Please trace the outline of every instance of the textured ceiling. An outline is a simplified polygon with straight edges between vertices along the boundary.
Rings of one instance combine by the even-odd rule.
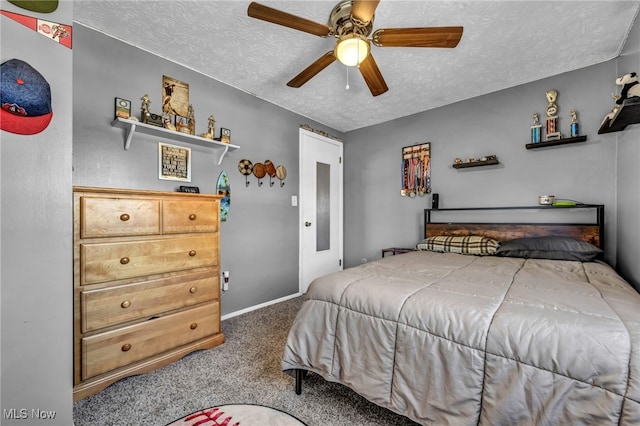
[[[436,26],[464,26],[464,32],[459,45],[453,49],[372,47],[372,52],[390,90],[376,98],[372,96],[357,69],[347,67],[336,61],[298,89],[286,87],[286,83],[323,54],[333,49],[335,38],[324,38],[247,17],[248,1],[204,1],[184,0],[162,1],[112,1],[76,0],[74,4],[74,21],[155,54],[342,132],[357,129],[609,60],[619,55],[640,7],[640,1],[416,1],[382,0],[376,10],[373,29]],[[329,1],[258,1],[260,3],[325,25],[337,0]],[[346,90],[347,77],[350,88]]]

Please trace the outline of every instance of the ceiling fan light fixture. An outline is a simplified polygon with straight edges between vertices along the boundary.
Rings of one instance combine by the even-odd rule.
[[[346,66],[355,66],[360,64],[370,54],[370,42],[364,37],[358,34],[353,33],[341,36],[334,50],[334,53],[337,59]]]

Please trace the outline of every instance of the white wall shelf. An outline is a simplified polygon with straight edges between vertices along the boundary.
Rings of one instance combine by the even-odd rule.
[[[124,146],[124,150],[128,150],[131,144],[132,138],[135,132],[137,132],[196,145],[213,148],[219,153],[218,165],[220,165],[228,151],[241,148],[239,146],[188,134],[175,131],[160,127],[147,124],[137,121],[120,118],[118,117],[112,122],[112,126],[127,130],[126,131]]]

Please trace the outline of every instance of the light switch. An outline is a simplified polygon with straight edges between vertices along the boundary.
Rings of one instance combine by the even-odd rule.
[[[298,204],[298,200],[296,195],[292,195],[291,198],[291,206],[296,207]]]

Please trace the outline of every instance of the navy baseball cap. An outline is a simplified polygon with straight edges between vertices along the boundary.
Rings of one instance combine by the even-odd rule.
[[[26,62],[18,59],[12,59],[0,64],[0,128],[8,132],[25,135],[32,135],[43,131],[49,124],[52,118],[51,97],[50,86],[43,76]]]

